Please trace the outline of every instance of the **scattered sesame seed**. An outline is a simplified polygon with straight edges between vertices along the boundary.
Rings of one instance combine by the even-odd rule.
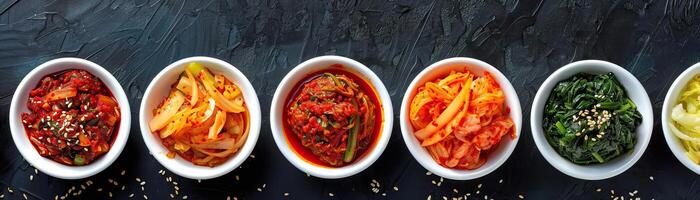
[[[30,175],[29,178],[30,181],[32,181],[34,176],[32,175]]]
[[[120,174],[120,175],[124,176],[126,172],[125,170],[122,170]]]
[[[148,196],[144,194],[144,196],[143,194],[144,199],[148,199]]]
[[[186,195],[181,198],[183,199],[188,199],[188,196]]]
[[[501,179],[500,178],[499,183],[503,183],[503,179]]]
[[[652,181],[655,179],[653,178],[655,177],[651,176],[648,178]]]
[[[282,194],[285,196],[289,196],[289,194],[290,193],[286,192]]]
[[[477,188],[481,188],[482,186],[482,184],[478,184]]]
[[[28,199],[28,198],[25,193],[22,193],[22,195],[25,200]]]
[[[603,190],[601,188],[597,188],[596,191],[597,192],[601,192]]]
[[[524,199],[524,196],[520,194],[518,196],[519,199]]]
[[[132,198],[134,195],[132,192],[129,196],[129,198]]]
[[[335,195],[332,193],[328,193],[329,196],[332,197]]]
[[[427,177],[428,176],[432,175],[432,172],[428,171],[429,172],[426,172]]]
[[[431,200],[431,195],[428,195],[426,200]]]
[[[260,192],[263,190],[261,188],[257,188],[257,191]]]
[[[393,189],[396,191],[400,190],[397,188],[399,187],[394,186]]]

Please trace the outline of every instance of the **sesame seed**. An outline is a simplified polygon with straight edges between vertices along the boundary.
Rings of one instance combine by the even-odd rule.
[[[432,172],[428,171],[429,172],[426,172],[427,177],[428,176],[432,175]]]
[[[332,197],[335,195],[332,193],[328,193],[329,196]]]
[[[477,188],[481,188],[482,186],[482,184],[478,184]]]
[[[603,189],[600,188],[596,189],[596,192],[601,192],[602,190]]]
[[[400,190],[397,188],[399,187],[394,186],[393,189],[396,191]]]
[[[290,193],[286,192],[282,194],[285,196],[289,196],[289,194]]]
[[[120,175],[124,176],[126,172],[125,170],[122,170],[120,174]]]
[[[503,183],[503,179],[501,179],[500,178],[499,183]]]
[[[30,175],[29,178],[30,181],[32,181],[34,176],[32,175]]]
[[[655,177],[651,176],[648,178],[652,181],[655,179],[653,178]]]
[[[181,198],[183,199],[188,199],[188,196],[186,195]]]
[[[519,199],[524,199],[524,196],[520,194],[518,196]]]

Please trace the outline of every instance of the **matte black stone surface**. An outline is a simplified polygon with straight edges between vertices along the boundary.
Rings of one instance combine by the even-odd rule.
[[[54,199],[55,195],[64,195],[73,185],[78,196],[69,195],[70,199],[105,199],[111,191],[115,199],[126,199],[132,192],[135,198],[168,199],[174,188],[157,172],[163,168],[149,155],[140,135],[137,112],[144,90],[154,75],[170,63],[182,58],[199,55],[215,57],[232,63],[247,75],[259,94],[263,115],[261,136],[251,158],[238,169],[220,178],[200,182],[166,174],[179,183],[179,198],[186,194],[190,199],[224,199],[228,196],[244,199],[280,199],[286,191],[291,199],[420,199],[462,196],[470,192],[472,198],[515,199],[519,193],[530,199],[609,199],[611,189],[629,199],[628,192],[638,191],[635,197],[662,199],[696,199],[700,192],[697,175],[680,164],[668,149],[661,132],[659,114],[666,91],[676,76],[689,66],[700,61],[700,0],[563,0],[559,1],[511,0],[426,1],[386,0],[342,1],[170,0],[122,0],[110,1],[88,0],[0,0],[0,194],[9,199],[23,199],[23,193],[31,199]],[[445,181],[438,187],[430,182],[440,178],[427,175],[406,149],[397,122],[387,149],[375,164],[356,176],[339,180],[325,180],[307,176],[292,166],[278,150],[270,134],[268,114],[272,95],[283,75],[300,62],[316,56],[331,54],[346,56],[367,64],[383,81],[391,93],[396,114],[405,89],[415,75],[428,65],[444,58],[463,56],[477,58],[496,66],[511,80],[517,91],[523,108],[524,122],[520,142],[508,161],[491,175],[472,181]],[[127,146],[117,161],[102,173],[89,178],[95,184],[81,189],[86,180],[66,181],[36,173],[19,154],[12,141],[7,121],[10,101],[17,85],[28,72],[45,61],[61,57],[82,57],[98,63],[114,74],[129,95],[132,110],[132,128]],[[652,140],[642,159],[625,173],[605,181],[582,181],[564,175],[548,164],[534,145],[529,129],[529,107],[538,87],[549,74],[565,64],[581,59],[602,59],[621,65],[636,75],[644,85],[654,105],[656,120]],[[373,193],[370,188],[372,178],[381,183],[379,193]],[[147,180],[143,192],[135,177]],[[108,183],[109,178],[119,185]]]

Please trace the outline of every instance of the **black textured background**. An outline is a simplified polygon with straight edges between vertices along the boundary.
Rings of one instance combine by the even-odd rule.
[[[156,73],[173,61],[196,55],[212,56],[230,62],[248,76],[260,96],[263,118],[261,135],[253,154],[240,168],[220,178],[200,182],[166,174],[179,183],[181,194],[193,199],[224,199],[228,196],[240,199],[280,199],[286,191],[291,199],[425,199],[429,194],[434,199],[450,198],[470,193],[472,198],[515,199],[519,193],[530,199],[610,199],[611,189],[629,199],[629,192],[638,191],[635,197],[663,199],[696,199],[700,192],[698,176],[680,164],[668,149],[661,132],[659,114],[665,93],[676,76],[690,65],[700,61],[700,0],[694,0],[460,0],[426,1],[386,0],[329,1],[223,0],[0,0],[0,165],[0,194],[9,199],[21,199],[24,192],[31,199],[52,199],[57,195],[65,195],[73,185],[80,196],[69,195],[70,199],[105,199],[111,191],[117,199],[126,199],[132,193],[141,200],[144,193],[151,199],[168,199],[174,188],[158,172],[162,167],[149,155],[140,136],[137,111],[145,88]],[[292,67],[309,58],[331,54],[346,56],[368,65],[383,81],[391,93],[396,114],[407,83],[424,67],[444,58],[466,56],[483,60],[497,67],[511,80],[519,95],[525,116],[520,142],[509,160],[497,170],[484,178],[470,181],[445,181],[438,187],[430,182],[440,178],[427,175],[406,149],[396,122],[388,148],[374,165],[356,176],[339,180],[325,180],[307,176],[292,166],[280,153],[271,137],[267,115],[271,98],[279,81]],[[132,130],[127,146],[117,161],[102,173],[84,180],[69,181],[52,178],[40,173],[29,180],[34,171],[19,154],[11,139],[7,116],[13,91],[24,75],[43,62],[60,57],[82,57],[98,63],[114,74],[128,94],[132,109]],[[551,72],[568,63],[583,59],[602,59],[621,65],[637,76],[647,89],[656,111],[655,130],[650,144],[641,160],[623,174],[605,181],[583,181],[568,177],[550,166],[535,147],[529,131],[529,108],[537,88]],[[370,188],[372,178],[381,183],[379,193],[373,193]],[[135,177],[147,180],[142,192]],[[89,179],[95,184],[80,189]],[[119,186],[108,183],[109,178],[117,181]]]

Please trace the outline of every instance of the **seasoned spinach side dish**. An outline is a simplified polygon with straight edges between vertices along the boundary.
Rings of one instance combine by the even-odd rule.
[[[612,73],[596,75],[580,73],[557,84],[546,102],[543,119],[543,127],[548,142],[560,155],[577,164],[605,163],[633,149],[636,142],[636,128],[640,125],[642,118],[634,103],[627,95],[624,89]]]

